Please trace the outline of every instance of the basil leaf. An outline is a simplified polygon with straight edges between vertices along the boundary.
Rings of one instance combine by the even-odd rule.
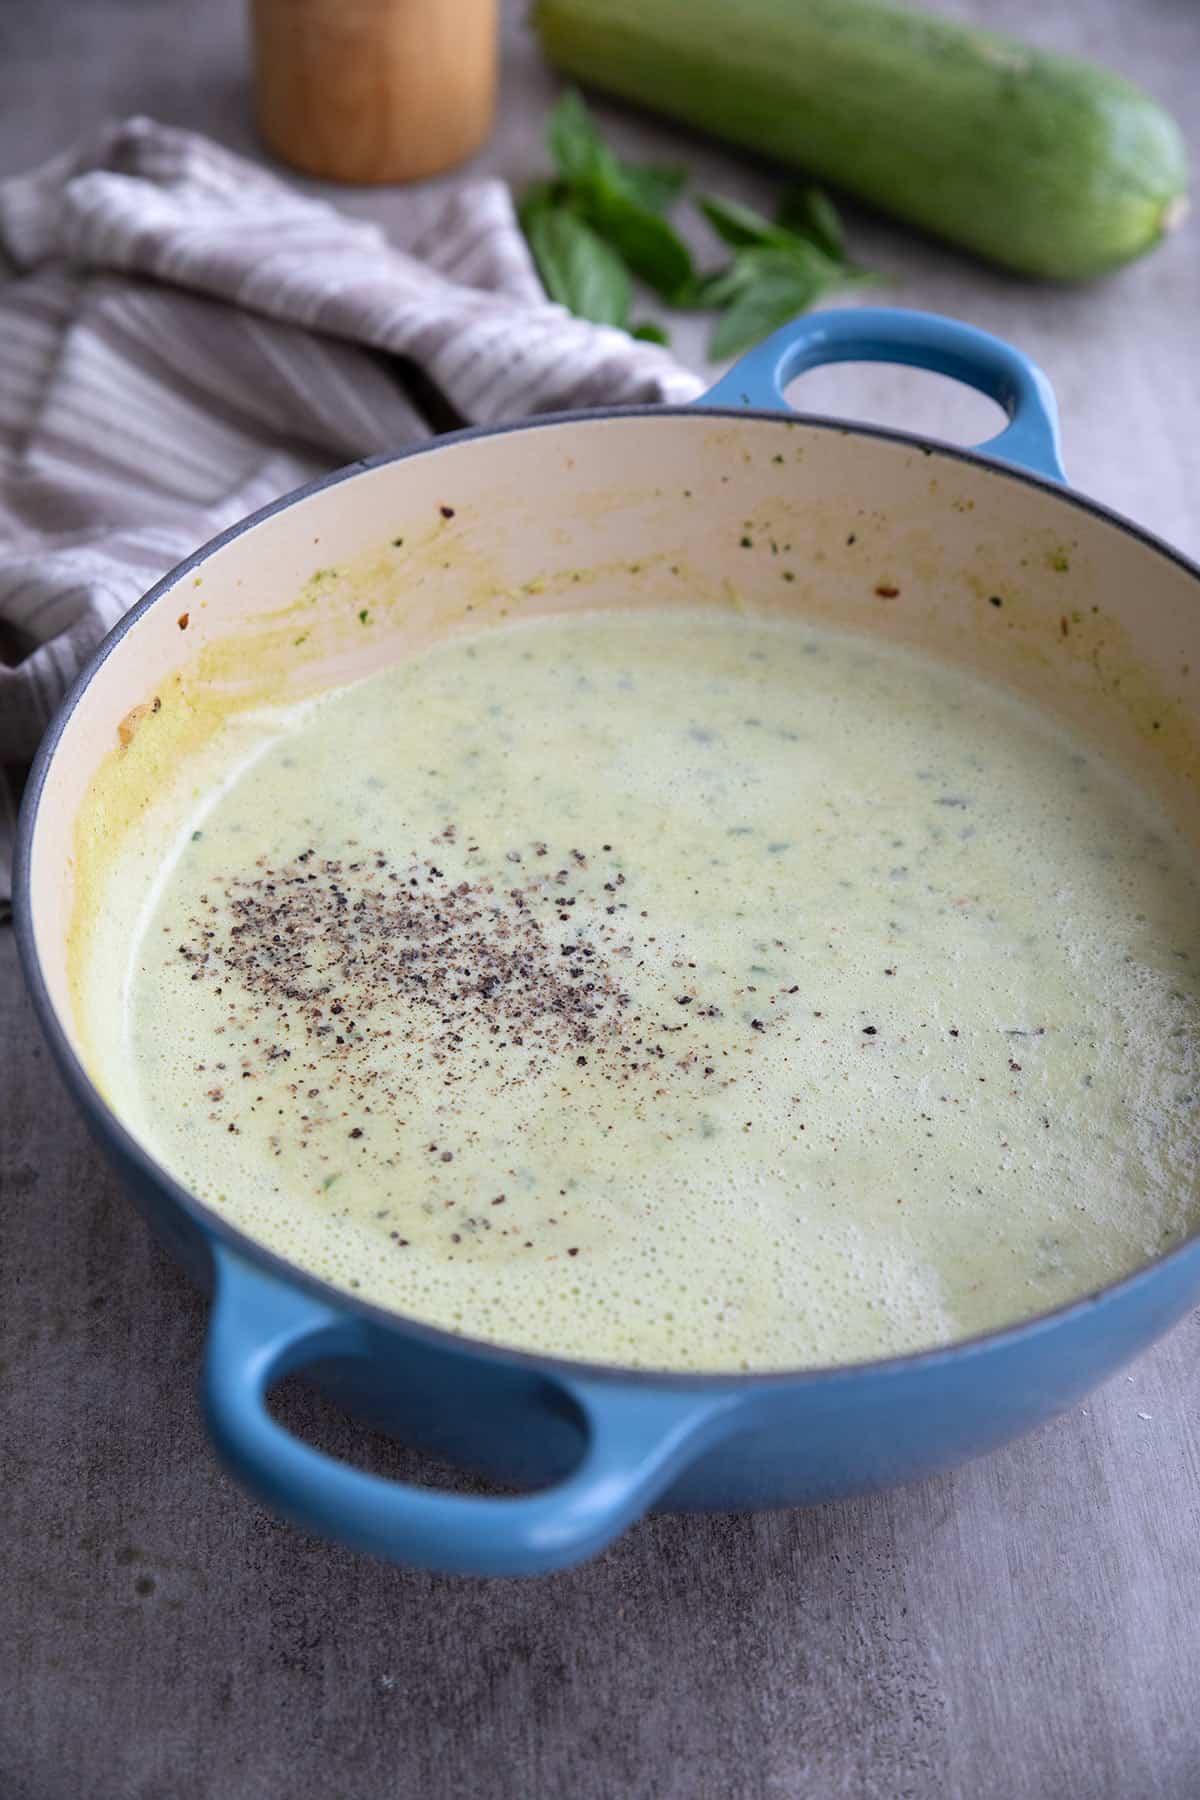
[[[821,189],[810,186],[789,190],[783,197],[776,212],[776,225],[807,239],[835,261],[845,261],[845,240],[840,218],[833,204]]]
[[[774,222],[741,203],[716,196],[704,196],[697,203],[717,234],[736,248],[756,247],[785,249],[800,244],[811,244],[836,263],[845,261],[845,245],[840,219],[833,205],[822,191],[814,187],[791,190],[781,202]]]
[[[621,255],[631,271],[666,301],[671,301],[693,276],[692,256],[683,240],[666,220],[630,196],[620,184],[619,180],[591,180],[573,190],[581,216]]]
[[[650,342],[665,346],[669,346],[670,340],[669,334],[666,329],[655,321],[647,320],[639,323],[630,329],[630,334],[635,340]]]
[[[565,193],[563,183],[551,180],[538,180],[528,184],[517,205],[518,219],[524,231],[527,226],[527,221],[534,213],[559,204]]]
[[[568,184],[600,182],[620,190],[629,200],[652,211],[662,213],[676,200],[688,177],[683,167],[619,161],[602,139],[579,91],[565,91],[552,111],[547,128],[547,143],[561,179]]]
[[[763,277],[773,280],[789,270],[792,279],[799,284],[809,281],[831,284],[842,276],[843,267],[833,263],[810,242],[788,236],[782,244],[759,245],[740,249],[726,267],[695,279],[675,303],[701,308],[726,308]]]
[[[753,271],[745,266],[744,258],[740,255],[721,269],[693,276],[692,280],[676,293],[672,303],[681,309],[702,310],[724,307],[732,302],[752,278]]]
[[[708,348],[713,361],[727,358],[753,346],[773,330],[807,310],[828,291],[841,285],[853,284],[857,277],[832,261],[813,246],[797,239],[790,249],[761,248],[745,251],[739,259],[743,274],[743,285],[716,325]]]
[[[775,246],[785,248],[794,240],[793,234],[742,203],[706,194],[698,199],[697,205],[719,236],[734,248]]]
[[[522,223],[548,296],[566,306],[574,315],[599,323],[623,326],[627,320],[631,297],[631,280],[622,259],[566,205],[540,205],[523,210]]]
[[[643,165],[621,162],[619,166],[620,184],[627,195],[649,210],[659,213],[665,212],[678,197],[687,180],[687,171],[679,166]]]
[[[546,138],[568,198],[581,219],[615,249],[633,272],[666,300],[692,276],[692,262],[686,244],[661,215],[661,210],[674,197],[686,176],[681,170],[648,165],[621,164],[603,142],[578,91],[566,90],[552,110]]]
[[[806,311],[820,292],[818,286],[798,284],[793,275],[781,281],[765,281],[747,289],[718,320],[709,342],[709,356],[714,362],[734,357],[756,345],[776,329]]]
[[[558,190],[559,184],[547,181],[536,181],[527,188],[516,206],[518,221],[532,251],[532,235],[536,220],[559,204]]]
[[[546,136],[547,147],[562,179],[569,183],[611,176],[617,169],[616,161],[601,139],[585,103],[577,90],[568,89],[561,96],[549,115]]]

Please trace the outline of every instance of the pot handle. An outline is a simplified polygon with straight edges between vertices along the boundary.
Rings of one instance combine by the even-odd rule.
[[[588,1440],[578,1464],[553,1487],[510,1498],[462,1496],[395,1482],[353,1468],[297,1440],[270,1416],[264,1401],[271,1384],[283,1375],[321,1357],[367,1354],[362,1324],[353,1315],[255,1266],[225,1245],[214,1245],[215,1293],[202,1377],[204,1413],[214,1445],[233,1475],[261,1501],[309,1531],[398,1563],[451,1573],[490,1576],[546,1573],[581,1561],[612,1541],[651,1504],[677,1471],[717,1435],[742,1398],[731,1392],[634,1388],[569,1376],[546,1376],[581,1413]]]
[[[1031,359],[999,337],[942,315],[892,308],[858,308],[816,312],[785,325],[737,362],[696,404],[787,409],[784,391],[789,382],[808,369],[832,362],[873,361],[909,365],[954,378],[991,397],[1005,409],[1010,422],[1003,432],[975,448],[982,454],[1017,465],[1056,482],[1064,482],[1056,400],[1047,376]]]

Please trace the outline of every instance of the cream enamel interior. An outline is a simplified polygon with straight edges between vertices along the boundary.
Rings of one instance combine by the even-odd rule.
[[[73,1044],[103,1089],[105,1075],[72,1004],[70,940],[78,952],[88,910],[102,900],[104,841],[154,805],[156,785],[185,756],[202,772],[205,705],[219,695],[216,717],[267,694],[302,693],[346,680],[440,637],[500,620],[579,607],[688,604],[787,613],[912,644],[1004,682],[1077,726],[1152,787],[1187,834],[1196,839],[1197,675],[1194,577],[1128,534],[1041,488],[894,441],[791,422],[682,415],[571,422],[475,439],[357,475],[278,512],[204,559],[136,623],[96,674],[68,723],[47,777],[32,854],[37,948],[55,1006]],[[75,829],[81,812],[93,823],[89,839]]]

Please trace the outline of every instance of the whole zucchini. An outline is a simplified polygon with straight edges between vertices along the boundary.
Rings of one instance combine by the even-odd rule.
[[[1073,279],[1099,275],[1150,249],[1186,210],[1187,161],[1175,122],[1146,93],[1111,73],[1072,59],[1037,51],[985,31],[870,0],[535,0],[533,20],[550,61],[577,78],[804,169],[880,208],[1011,269],[1042,278]]]

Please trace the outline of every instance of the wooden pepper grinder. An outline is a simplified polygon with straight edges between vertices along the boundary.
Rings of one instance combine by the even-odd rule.
[[[497,0],[252,0],[257,116],[262,139],[275,154],[304,173],[354,184],[392,183],[427,177],[463,160],[479,147],[492,127],[497,61]]]

